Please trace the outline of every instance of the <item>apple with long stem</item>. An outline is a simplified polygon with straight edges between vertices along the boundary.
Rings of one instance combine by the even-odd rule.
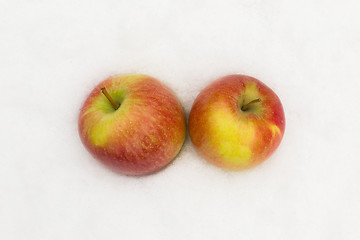
[[[186,133],[186,120],[180,103],[170,89],[156,79],[146,75],[122,75],[108,78],[97,86],[90,94],[86,100],[80,112],[78,124],[80,138],[87,149],[93,156],[117,172],[129,175],[143,175],[152,173],[162,168],[175,158],[182,146]]]
[[[250,168],[262,162],[270,156],[280,144],[285,130],[285,120],[283,107],[278,97],[272,90],[259,80],[245,75],[230,75],[219,79],[212,83],[200,92],[193,104],[189,118],[189,133],[192,141],[198,153],[210,162],[219,167],[231,170],[240,170]]]

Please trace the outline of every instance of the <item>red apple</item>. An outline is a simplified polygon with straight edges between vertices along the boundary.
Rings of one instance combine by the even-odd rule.
[[[217,80],[201,91],[193,104],[189,118],[189,133],[192,141],[198,153],[210,162],[219,167],[231,170],[238,170],[250,168],[262,162],[266,159],[274,152],[281,142],[285,128],[285,119],[282,105],[276,94],[268,87],[260,81],[254,78],[243,75],[229,75]]]
[[[100,83],[91,93],[86,100],[81,110],[78,123],[80,138],[87,149],[94,157],[118,172],[129,175],[142,175],[152,173],[164,167],[175,157],[180,150],[184,141],[186,133],[186,123],[183,111],[179,102],[172,92],[163,84],[150,76],[142,75],[124,75],[111,77]]]

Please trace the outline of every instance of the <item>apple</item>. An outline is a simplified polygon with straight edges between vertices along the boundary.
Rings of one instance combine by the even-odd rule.
[[[128,175],[143,175],[152,173],[162,168],[172,161],[182,147],[186,133],[186,120],[180,103],[170,89],[156,79],[146,75],[121,75],[111,77],[102,82],[90,93],[81,110],[78,122],[78,129],[81,140],[89,152],[97,159],[115,171]]]
[[[260,81],[252,77],[243,75],[230,75],[218,79],[202,90],[195,100],[192,107],[189,118],[189,131],[190,137],[198,153],[209,162],[219,167],[230,170],[240,170],[253,167],[264,161],[274,152],[281,142],[285,128],[285,119],[282,105],[277,95],[268,87]]]

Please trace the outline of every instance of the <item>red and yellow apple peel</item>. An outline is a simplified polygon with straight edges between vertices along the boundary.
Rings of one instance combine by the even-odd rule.
[[[125,75],[112,77],[99,84],[91,93],[85,102],[79,116],[79,135],[86,148],[94,157],[118,172],[130,175],[143,175],[155,172],[167,165],[179,152],[185,139],[186,129],[185,117],[179,102],[173,93],[163,84],[151,77],[144,75]]]
[[[263,83],[256,79],[248,76],[240,75],[231,75],[219,79],[211,84],[200,92],[194,103],[189,116],[189,133],[192,141],[196,149],[200,155],[213,164],[219,167],[231,170],[240,170],[250,168],[255,166],[262,162],[270,156],[280,144],[285,130],[285,121],[283,108],[279,99],[275,93]]]

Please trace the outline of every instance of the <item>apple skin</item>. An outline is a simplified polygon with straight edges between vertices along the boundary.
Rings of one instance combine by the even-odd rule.
[[[200,92],[193,104],[189,118],[189,135],[198,153],[209,162],[219,167],[230,170],[241,170],[253,167],[264,161],[274,152],[281,142],[285,128],[285,120],[283,107],[277,95],[268,87],[260,81],[252,77],[243,75],[229,75],[216,80]],[[261,102],[251,104],[246,111],[242,111],[241,107],[247,103],[257,98],[261,98]]]
[[[170,89],[156,79],[146,75],[121,75],[111,77],[100,83],[91,93],[86,100],[79,115],[78,128],[81,140],[89,152],[97,159],[115,171],[128,175],[144,175],[152,173],[166,166],[179,152],[183,144],[186,133],[186,120],[180,103]],[[116,102],[122,103],[116,111],[101,91],[104,86],[109,94]]]

